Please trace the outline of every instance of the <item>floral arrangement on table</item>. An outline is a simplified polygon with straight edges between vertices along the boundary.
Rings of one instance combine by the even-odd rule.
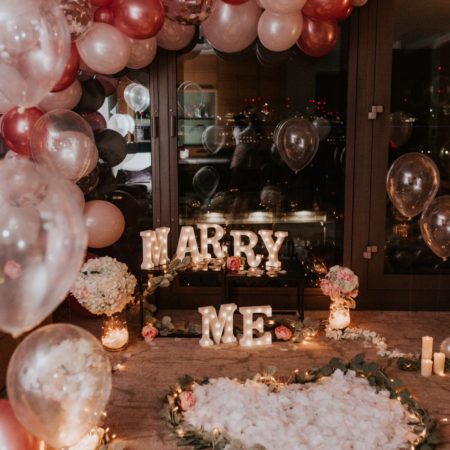
[[[82,267],[80,272],[71,289],[71,294],[77,299],[80,304],[90,312],[97,315],[105,314],[109,316],[122,311],[127,305],[133,301],[137,280],[128,270],[127,265],[118,261],[114,258],[106,256],[88,260]]]
[[[275,379],[272,372],[241,381],[226,379],[209,379],[195,380],[189,376],[182,377],[166,396],[163,412],[163,417],[173,432],[179,439],[179,445],[191,446],[197,449],[205,448],[239,450],[261,450],[266,447],[259,444],[245,445],[243,441],[244,437],[239,430],[234,431],[230,424],[245,421],[244,409],[228,414],[218,423],[217,417],[211,418],[214,409],[208,409],[208,413],[199,409],[213,398],[211,392],[215,385],[219,385],[217,390],[225,390],[226,399],[238,397],[242,398],[242,394],[246,388],[252,389],[255,393],[264,395],[268,405],[270,395],[283,393],[285,389],[288,398],[296,393],[296,386],[323,380],[316,388],[321,390],[322,395],[343,395],[344,390],[338,388],[343,384],[351,394],[349,402],[353,402],[352,397],[359,396],[356,402],[365,395],[373,398],[370,403],[376,402],[377,408],[388,407],[387,414],[392,414],[398,420],[403,419],[398,424],[383,420],[378,423],[382,433],[385,427],[384,437],[390,444],[391,434],[395,429],[397,442],[400,437],[407,440],[407,448],[434,449],[440,442],[436,421],[414,399],[400,381],[387,377],[377,364],[364,361],[364,354],[359,354],[347,364],[334,357],[326,366],[302,372],[296,370],[286,382]],[[245,407],[252,418],[260,408],[249,402]],[[315,408],[321,408],[316,397],[311,396],[308,401]],[[313,385],[302,390],[307,400]],[[327,383],[336,383],[337,388],[325,390]],[[208,426],[198,426],[199,422],[208,422]],[[228,425],[227,432],[222,424],[224,420]],[[330,431],[330,424],[326,421],[326,430]],[[293,427],[300,426],[293,420]],[[318,414],[317,417],[325,417],[326,414]],[[289,419],[290,411],[283,423]],[[342,405],[338,398],[335,403]],[[235,415],[236,420],[232,420],[231,415]],[[235,396],[232,390],[239,391]],[[374,396],[373,388],[378,395]],[[341,420],[337,425],[342,426]],[[397,401],[403,406],[398,406]]]
[[[320,282],[320,286],[323,293],[331,299],[329,323],[330,329],[345,329],[350,323],[350,318],[349,309],[354,309],[356,305],[355,299],[358,295],[359,281],[358,277],[351,269],[337,265],[331,268],[326,275]]]

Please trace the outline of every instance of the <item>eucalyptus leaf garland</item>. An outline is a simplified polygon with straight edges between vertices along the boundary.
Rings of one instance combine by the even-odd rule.
[[[357,376],[366,378],[372,387],[377,391],[386,390],[390,393],[390,397],[401,402],[402,404],[414,418],[414,432],[417,437],[412,448],[420,450],[430,450],[436,447],[440,442],[439,432],[437,428],[437,423],[424,408],[422,408],[405,387],[400,380],[388,377],[383,371],[378,364],[366,361],[363,353],[358,355],[347,363],[337,358],[332,358],[326,365],[303,372],[295,371],[286,382],[282,382],[273,377],[273,370],[267,373],[255,375],[251,380],[266,384],[271,390],[276,391],[289,384],[298,384],[313,383],[324,377],[329,377],[337,370],[341,370],[345,374],[350,370],[356,372]],[[179,446],[191,446],[196,449],[231,450],[264,450],[265,446],[257,445],[247,448],[238,440],[234,440],[222,430],[215,429],[211,432],[195,428],[184,422],[180,396],[184,392],[192,392],[195,384],[203,385],[209,383],[209,379],[196,380],[187,375],[177,381],[176,386],[172,388],[165,398],[162,416],[179,441]]]

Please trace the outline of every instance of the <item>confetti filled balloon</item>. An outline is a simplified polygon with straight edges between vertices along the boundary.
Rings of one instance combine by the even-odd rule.
[[[12,104],[24,107],[32,107],[39,103],[58,81],[62,75],[69,57],[70,47],[70,37],[67,24],[62,11],[54,0],[21,0],[17,1],[2,2],[0,18],[0,46],[2,50],[0,54],[0,91]]]
[[[180,24],[171,20],[165,20],[162,28],[156,37],[158,46],[167,50],[177,51],[183,49],[188,46],[193,39],[196,31],[194,26]]]
[[[423,211],[434,198],[438,190],[440,183],[440,178],[439,171],[433,160],[423,154],[417,153],[407,153],[396,159],[388,171],[386,184],[388,196],[395,207],[403,216],[410,218],[415,216]]]
[[[214,0],[164,0],[164,6],[166,17],[181,24],[188,25],[197,25],[206,20],[213,10]]]
[[[445,195],[436,198],[427,206],[420,219],[420,226],[423,238],[430,249],[439,257],[446,261],[449,256],[450,258],[450,195]]]
[[[111,364],[100,343],[92,334],[82,328],[67,324],[53,324],[38,329],[24,339],[17,348],[10,361],[7,374],[7,386],[10,402],[18,419],[27,429],[53,447],[60,448],[75,445],[97,424],[108,401],[111,390]]]
[[[88,29],[92,22],[92,12],[89,0],[58,0],[59,5],[63,12],[67,22],[72,41],[78,40]]]

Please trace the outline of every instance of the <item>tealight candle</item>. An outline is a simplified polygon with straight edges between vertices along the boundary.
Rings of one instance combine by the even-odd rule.
[[[443,376],[445,371],[445,354],[440,352],[434,352],[434,357],[433,372],[437,375]]]
[[[422,347],[421,358],[431,360],[433,356],[433,338],[429,336],[423,336],[422,339]]]
[[[127,346],[129,338],[129,334],[128,329],[126,322],[119,319],[113,316],[105,320],[103,326],[101,340],[102,344],[106,350],[113,351],[118,351],[123,349]]]
[[[350,316],[350,311],[346,308],[341,308],[330,312],[329,321],[329,325],[331,329],[336,330],[340,330],[345,328],[349,326],[351,321]]]
[[[432,375],[433,361],[430,359],[422,359],[421,362],[421,375],[424,377],[429,377]]]

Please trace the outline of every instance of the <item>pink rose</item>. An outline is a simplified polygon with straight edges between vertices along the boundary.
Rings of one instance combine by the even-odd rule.
[[[179,394],[180,404],[180,405],[183,411],[187,411],[193,407],[195,406],[196,401],[193,392],[189,391],[183,391]]]
[[[20,264],[13,260],[10,260],[5,263],[4,268],[4,270],[3,268],[5,275],[14,280],[19,278],[20,277],[22,273],[22,269]]]
[[[148,324],[142,328],[142,335],[147,343],[150,343],[157,337],[159,333],[158,329],[151,324]]]
[[[283,325],[281,325],[276,328],[275,329],[275,334],[276,338],[280,340],[287,341],[291,339],[293,334],[291,330],[287,327]]]
[[[227,265],[227,269],[232,272],[236,272],[240,270],[240,264],[241,266],[240,259],[240,258],[236,256],[230,256],[232,257],[228,257],[226,261]]]
[[[330,294],[331,289],[331,285],[329,280],[325,278],[320,281],[320,287],[324,295],[329,296]]]

